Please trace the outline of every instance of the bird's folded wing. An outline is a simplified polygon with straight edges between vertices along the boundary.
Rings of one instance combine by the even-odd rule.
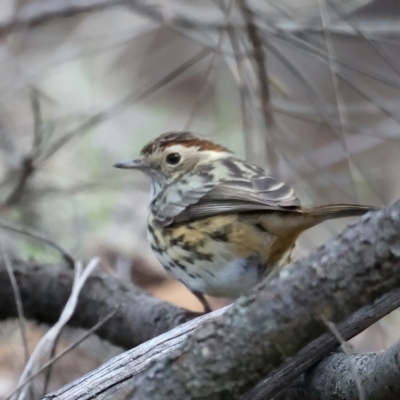
[[[162,215],[164,220],[164,225],[168,225],[221,214],[251,211],[287,211],[300,212],[300,204],[292,188],[281,182],[269,176],[265,176],[254,178],[248,180],[244,179],[225,181],[215,185],[209,185],[194,189],[189,190],[184,193],[179,204],[167,204],[162,211]]]

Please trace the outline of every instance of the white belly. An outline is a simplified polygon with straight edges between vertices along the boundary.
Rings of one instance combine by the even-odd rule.
[[[209,276],[212,279],[206,279],[208,287],[208,294],[215,297],[224,297],[233,299],[238,297],[245,292],[246,292],[256,284],[261,278],[259,269],[257,263],[251,259],[245,259],[238,259],[228,262],[226,262],[214,271],[214,277]]]
[[[258,263],[253,259],[238,259],[230,261],[226,261],[223,257],[216,255],[213,261],[203,260],[198,260],[194,263],[187,258],[179,257],[180,261],[178,265],[172,260],[177,258],[175,253],[171,259],[170,254],[164,253],[156,255],[160,262],[164,267],[169,275],[185,284],[191,291],[195,291],[215,297],[224,297],[233,299],[238,297],[256,284],[262,277]],[[182,250],[176,248],[177,252]]]

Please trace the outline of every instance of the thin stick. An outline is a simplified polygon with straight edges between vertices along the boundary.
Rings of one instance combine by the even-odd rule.
[[[31,87],[29,92],[32,111],[33,117],[33,134],[34,138],[33,139],[32,152],[37,151],[40,147],[42,140],[42,126],[43,122],[42,120],[41,105],[39,99],[39,91],[35,87]]]
[[[332,321],[330,321],[323,316],[321,318],[323,322],[324,322],[331,332],[336,338],[341,345],[341,347],[346,355],[351,355],[351,351],[347,342],[343,337],[340,332]],[[355,383],[359,394],[359,400],[366,400],[365,392],[362,386],[360,378],[355,366],[354,361],[350,356],[349,360],[352,372],[354,376]]]
[[[17,309],[18,316],[18,320],[24,352],[25,363],[28,362],[30,356],[28,346],[26,332],[26,320],[24,314],[21,296],[20,292],[11,263],[9,258],[4,250],[2,243],[1,248],[2,255],[7,272],[9,276]]]
[[[368,42],[368,43],[381,57],[392,69],[400,77],[400,71],[397,65],[387,56],[385,52],[381,46],[368,36],[359,28],[357,23],[355,22],[344,12],[331,0],[325,0],[328,5],[344,20],[353,28],[358,35]]]
[[[81,132],[86,131],[98,125],[108,119],[117,115],[132,104],[143,100],[155,93],[197,63],[204,59],[212,50],[205,48],[199,52],[161,79],[138,93],[131,94],[127,96],[107,110],[98,113],[92,116],[78,127],[68,132],[55,143],[51,147],[45,155],[44,159],[47,159],[72,138]]]
[[[253,56],[257,69],[260,88],[262,111],[267,132],[269,131],[273,123],[273,117],[270,100],[270,96],[268,76],[266,69],[266,56],[264,52],[261,38],[253,18],[253,13],[245,0],[239,0],[238,3],[245,19],[247,32],[249,39],[253,46]]]
[[[272,137],[272,129],[274,121],[270,95],[268,74],[266,68],[266,55],[263,48],[263,42],[255,22],[253,12],[245,0],[238,0],[238,3],[246,23],[246,28],[248,37],[253,47],[253,58],[255,63],[258,76],[258,82],[260,90],[261,109],[265,128],[266,150],[267,159],[269,166],[278,177],[280,175],[277,169],[278,163],[277,156],[271,143]]]
[[[187,121],[183,129],[184,131],[188,130],[193,120],[195,114],[200,104],[201,99],[209,82],[210,76],[215,64],[218,55],[220,51],[225,31],[222,30],[219,35],[217,44],[215,50],[212,54],[210,61],[203,79],[203,83],[202,87],[200,91],[197,95],[194,101]],[[233,7],[234,0],[231,0],[228,6],[226,11],[227,15],[229,15]]]
[[[53,364],[50,364],[45,373],[44,383],[43,385],[42,396],[40,397],[44,397],[47,392],[48,388],[50,382],[53,369]],[[62,335],[64,328],[64,326],[59,332],[55,339],[50,352],[50,357],[49,355],[50,360],[54,358],[57,350],[58,345]]]
[[[323,28],[323,34],[326,46],[327,47],[328,63],[331,75],[339,118],[340,126],[340,131],[343,143],[343,147],[346,154],[348,167],[352,180],[352,188],[354,197],[357,199],[357,194],[355,186],[355,170],[350,155],[346,139],[346,132],[345,127],[347,119],[347,115],[344,102],[340,94],[339,88],[337,64],[333,55],[334,49],[331,37],[327,25],[327,21],[323,3],[321,2],[324,0],[318,0]]]
[[[72,316],[78,303],[78,297],[87,279],[99,263],[99,259],[95,258],[90,261],[84,270],[79,262],[76,264],[74,280],[71,294],[58,321],[43,337],[38,343],[29,360],[19,380],[18,385],[19,385],[27,379],[34,373],[45,356],[50,350],[52,345],[62,329]],[[18,400],[24,400],[26,396],[26,388],[24,387],[19,393],[17,397]],[[8,399],[16,393],[14,391]]]
[[[74,342],[72,343],[63,350],[60,353],[53,357],[47,362],[38,370],[33,374],[31,375],[15,389],[9,396],[9,398],[14,394],[20,390],[27,384],[30,382],[46,369],[64,356],[75,348],[95,332],[103,325],[114,316],[118,309],[113,310],[103,318]]]
[[[248,96],[249,89],[246,85],[245,72],[243,66],[243,62],[242,58],[240,54],[240,48],[238,39],[236,35],[236,32],[229,20],[229,15],[225,9],[224,5],[222,1],[218,1],[218,5],[225,14],[227,28],[227,32],[231,43],[235,59],[237,71],[238,83],[238,88],[240,99],[240,104],[242,120],[242,128],[245,146],[245,151],[248,158],[251,154],[251,142],[250,138],[251,126],[251,119],[250,119],[246,104]]]
[[[36,172],[36,160],[40,153],[42,126],[42,120],[40,103],[39,98],[39,93],[37,89],[31,87],[30,94],[30,99],[33,118],[33,140],[32,147],[28,154],[21,159],[20,166],[21,171],[19,177],[15,186],[3,202],[3,206],[11,206],[19,202],[23,194],[28,182]]]

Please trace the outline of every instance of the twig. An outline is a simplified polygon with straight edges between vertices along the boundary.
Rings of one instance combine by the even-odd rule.
[[[336,135],[340,138],[341,135],[339,130],[337,129],[337,125],[325,108],[323,100],[313,86],[305,76],[296,67],[291,60],[290,60],[276,47],[272,45],[268,42],[264,42],[265,45],[288,69],[304,86],[306,89],[306,94],[317,110],[326,121],[329,126]],[[380,198],[378,191],[366,177],[364,177],[366,182],[368,183],[370,189]],[[360,170],[361,170],[355,162],[353,161],[354,165]],[[342,141],[339,142],[343,145]]]
[[[387,56],[385,52],[381,47],[381,46],[368,36],[359,28],[357,23],[352,20],[346,13],[342,11],[338,5],[332,0],[324,0],[337,14],[353,28],[355,32],[367,42],[381,57],[392,69],[400,77],[400,71],[397,65]],[[325,26],[324,29],[325,32]]]
[[[202,86],[199,92],[195,98],[193,102],[189,116],[182,131],[188,131],[192,122],[195,114],[200,104],[201,99],[208,85],[210,76],[215,64],[217,57],[217,55],[221,45],[223,37],[223,32],[221,32],[218,41],[216,49],[212,54],[209,64],[203,78]]]
[[[188,118],[183,129],[185,132],[189,129],[192,122],[195,114],[198,108],[202,97],[208,84],[210,76],[215,64],[219,51],[220,51],[225,31],[224,33],[223,29],[219,34],[218,41],[214,52],[213,52],[208,66],[203,79],[203,83],[200,91],[197,95],[194,101]],[[232,9],[235,0],[231,0],[227,8],[226,13],[227,19]]]
[[[31,105],[33,117],[33,137],[34,135],[31,154],[32,152],[34,157],[40,148],[42,141],[42,126],[43,122],[42,120],[41,105],[39,99],[39,91],[35,87],[31,87],[29,94]]]
[[[307,41],[303,39],[303,35],[296,36],[294,33],[289,30],[285,30],[277,26],[268,25],[276,32],[273,32],[274,37],[305,51],[308,53],[326,60],[329,58],[326,51],[319,47],[318,42],[309,37]],[[400,85],[399,81],[389,76],[384,75],[378,71],[371,71],[349,61],[336,56],[335,62],[348,70],[359,73],[359,74],[385,84],[385,85],[399,89]],[[332,33],[332,28],[328,28],[330,33]]]
[[[273,116],[271,106],[269,86],[268,75],[266,69],[266,59],[261,38],[253,18],[253,13],[246,0],[237,0],[243,14],[246,24],[247,33],[250,41],[253,47],[253,58],[255,62],[258,74],[259,83],[260,89],[261,107],[267,134],[268,136],[270,134],[270,130],[273,123]]]
[[[25,363],[27,363],[30,357],[26,333],[26,321],[22,304],[21,295],[10,260],[1,244],[1,250],[3,259],[11,284],[14,296],[17,309],[19,326],[21,334],[21,336],[24,352]]]
[[[355,89],[365,98],[372,102],[384,113],[399,123],[399,118],[382,104],[378,103],[373,96],[368,96],[365,92],[365,87],[360,87],[354,82],[354,78],[348,78],[344,73],[337,68],[341,66],[348,70],[352,71],[382,83],[390,87],[400,89],[400,85],[399,81],[384,75],[378,72],[368,70],[353,64],[346,60],[344,60],[337,56],[333,59],[326,51],[319,47],[319,43],[315,40],[309,37],[307,42],[300,36],[295,36],[289,32],[283,30],[278,27],[269,25],[269,26],[276,31],[273,33],[275,37],[289,44],[305,51],[310,54],[322,59],[329,64],[333,65],[336,72],[344,81]],[[330,34],[332,33],[331,28],[324,26],[322,31]],[[294,77],[299,77],[295,73]]]
[[[340,94],[339,88],[337,64],[334,61],[333,53],[334,49],[331,37],[327,27],[327,20],[324,9],[323,0],[318,0],[322,23],[324,29],[323,34],[327,50],[328,58],[328,63],[332,81],[333,88],[335,96],[340,125],[340,129],[339,134],[341,135],[343,148],[346,154],[346,159],[351,178],[351,184],[353,192],[353,197],[357,200],[357,194],[355,186],[355,173],[353,164],[350,155],[346,139],[346,131],[345,129],[347,116],[344,102]]]
[[[34,379],[41,373],[45,370],[53,365],[57,361],[63,357],[70,352],[85,340],[91,335],[97,331],[97,330],[114,316],[117,310],[113,310],[103,318],[96,324],[86,332],[79,338],[69,345],[58,354],[50,358],[42,367],[32,374],[23,382],[16,388],[14,390],[9,396],[11,396],[20,390]]]
[[[29,179],[33,174],[35,170],[33,159],[30,155],[23,157],[20,163],[20,169],[21,171],[17,183],[11,192],[6,198],[1,206],[1,208],[10,206],[14,205],[19,201]]]
[[[45,373],[43,388],[41,397],[45,396],[45,395],[48,391],[48,387],[50,383],[52,373],[53,369],[53,364],[50,364],[46,370]],[[49,358],[50,360],[54,358],[57,350],[58,345],[60,340],[65,326],[58,332],[58,334],[55,338],[50,350],[49,354]],[[30,376],[28,379],[29,380]]]
[[[26,2],[19,8],[18,13],[14,18],[7,19],[0,23],[0,35],[43,24],[56,18],[66,18],[83,13],[101,11],[108,8],[127,5],[136,12],[160,23],[165,24],[164,4],[160,3],[156,3],[145,0],[137,0],[133,2],[126,0],[85,0],[84,2],[79,0],[70,0],[66,2],[62,0],[43,0],[38,3]],[[202,31],[206,30],[217,31],[226,29],[224,21],[214,16],[211,19],[208,13],[204,15],[200,15],[193,13],[188,13],[188,7],[181,7],[178,2],[175,7],[173,3],[169,7],[173,9],[168,14],[168,22],[170,26],[175,26],[181,30],[192,31]],[[287,26],[286,21],[277,21],[282,23],[283,27],[291,34],[317,33],[321,33],[321,28],[310,24],[300,25],[298,23]],[[377,38],[373,40],[385,40],[380,37],[386,34],[398,32],[398,24],[394,21],[389,21],[384,27],[371,24],[368,34],[377,33]],[[332,33],[353,36],[358,33],[350,26],[339,25],[331,28]],[[239,29],[243,29],[242,21],[239,20],[235,22],[235,27]],[[266,17],[263,14],[261,18]]]
[[[330,321],[323,316],[321,318],[326,325],[341,345],[341,347],[345,354],[352,355],[348,344],[339,331],[334,323]],[[349,359],[350,365],[358,392],[359,400],[366,400],[366,398],[358,372],[355,366],[354,361],[350,356]]]
[[[32,147],[28,154],[21,159],[20,166],[20,175],[14,188],[3,202],[2,207],[13,206],[19,202],[23,194],[29,179],[33,176],[36,171],[35,161],[40,155],[40,148],[42,136],[42,121],[40,103],[38,90],[32,87],[29,94],[33,117],[33,140]]]
[[[237,38],[237,34],[234,28],[230,23],[229,19],[229,15],[225,9],[223,2],[221,0],[217,2],[219,6],[225,15],[227,27],[227,31],[232,47],[236,64],[237,72],[238,88],[240,99],[240,105],[242,120],[242,128],[245,146],[246,154],[249,158],[251,155],[250,153],[252,149],[250,137],[251,129],[251,119],[250,119],[246,104],[249,93],[249,89],[246,83],[245,72],[243,66],[243,60],[240,54],[240,47],[239,42]]]
[[[50,1],[38,3],[23,3],[14,16],[8,20],[3,21],[0,25],[0,34],[6,34],[15,31],[42,24],[47,22],[54,18],[66,17],[70,17],[75,14],[103,9],[107,7],[113,7],[127,2],[128,1],[114,0],[85,0],[85,2],[77,0],[71,0],[66,3],[64,2]]]
[[[272,142],[273,136],[273,131],[272,131],[274,122],[273,113],[271,102],[266,60],[266,55],[263,48],[263,43],[257,26],[254,20],[253,12],[247,2],[247,0],[237,0],[245,21],[248,38],[253,47],[253,57],[256,67],[258,78],[258,85],[260,89],[260,95],[261,111],[264,123],[266,150],[267,161],[271,170],[275,175],[280,176],[278,165],[277,155],[275,151],[275,147]]]
[[[272,26],[275,31],[275,36],[283,40],[324,59],[328,63],[329,67],[334,69],[341,79],[353,88],[363,97],[370,101],[380,110],[386,115],[400,123],[400,120],[395,113],[388,109],[376,96],[367,93],[367,87],[358,85],[354,82],[354,78],[345,76],[347,75],[343,72],[339,74],[338,65],[342,65],[347,68],[370,77],[391,86],[399,88],[399,82],[380,75],[381,74],[371,72],[350,64],[337,58],[333,59],[330,51],[326,52],[319,48],[313,39],[309,38],[308,42],[301,38],[287,32],[276,26]],[[339,138],[342,137],[342,144],[346,153],[349,154],[348,152],[343,130],[343,112],[339,101],[340,123],[339,128],[326,111],[324,106],[322,100],[318,94],[308,82],[306,78],[294,67],[290,60],[284,59],[285,57],[278,49],[273,47],[263,38],[265,46],[278,57],[300,82],[304,84],[307,90],[307,95],[310,95],[316,108],[321,114],[327,122],[331,129],[337,134]],[[353,160],[350,164],[350,170],[354,174],[363,172]],[[363,175],[365,180],[374,194],[380,197],[379,191],[375,188],[367,177]],[[323,31],[326,35],[333,32],[323,23]],[[352,181],[353,191],[355,194],[354,183],[354,179]],[[315,97],[318,101],[314,101],[311,97]],[[335,86],[335,79],[333,76],[334,82]]]
[[[161,23],[165,23],[164,8],[162,4],[156,4],[150,3],[146,0],[137,0],[133,3],[128,0],[85,0],[84,2],[79,0],[68,0],[68,2],[55,0],[44,0],[38,3],[23,3],[14,18],[10,18],[0,23],[0,35],[40,25],[50,21],[56,18],[66,18],[83,13],[101,11],[108,8],[124,5],[128,6],[137,12]],[[198,16],[186,15],[185,11],[181,12],[178,7],[176,14],[171,15],[169,22],[188,29],[202,29],[206,28],[214,30],[222,30],[226,28],[221,25],[220,21],[212,21],[208,18],[198,18]]]
[[[72,288],[72,292],[57,323],[52,327],[38,343],[29,360],[22,374],[18,383],[18,386],[22,384],[27,378],[37,370],[40,363],[51,348],[54,342],[61,330],[72,316],[77,304],[79,294],[85,282],[89,276],[97,266],[100,260],[96,258],[91,260],[85,269],[83,271],[80,263],[76,264],[74,283]],[[16,399],[20,400],[24,400],[26,395],[27,387],[25,386],[20,392]],[[7,398],[9,399],[15,394],[13,393]]]
[[[74,268],[75,262],[74,258],[70,255],[62,248],[56,243],[47,238],[40,234],[10,225],[6,223],[0,221],[0,228],[14,232],[40,241],[48,245],[58,251],[69,266],[72,270]]]
[[[136,102],[142,101],[153,94],[178,77],[184,72],[203,59],[212,51],[208,49],[203,49],[188,60],[172,71],[163,78],[137,93],[131,94],[126,97],[105,111],[100,112],[92,116],[86,121],[76,128],[65,134],[49,148],[43,159],[47,159],[62,147],[67,142],[75,136],[80,133],[88,130],[123,111],[127,107]]]
[[[345,198],[348,194],[341,185],[338,184],[336,180],[332,176],[332,174],[324,172],[324,170],[314,161],[312,157],[308,157],[304,156],[304,161],[314,172],[319,174],[319,176],[327,181],[330,185],[336,189],[338,194],[339,194]],[[293,135],[292,132],[288,132],[285,126],[277,119],[275,122],[276,127],[283,133],[285,133],[288,140],[288,144],[290,143],[298,149],[300,154],[306,154],[307,148],[307,144],[303,141],[299,139],[297,135]],[[327,203],[331,200],[325,191],[318,186],[312,188],[314,193],[318,194],[318,195],[321,200],[325,199]],[[282,156],[283,161],[289,166],[291,166],[293,162],[293,157],[287,156],[283,151]],[[329,232],[333,235],[337,233],[330,224],[327,224],[326,227]],[[308,175],[308,179],[312,182],[312,176]]]

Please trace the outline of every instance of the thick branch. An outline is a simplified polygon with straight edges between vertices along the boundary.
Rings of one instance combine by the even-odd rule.
[[[339,343],[337,338],[330,330],[310,343],[298,352],[295,357],[287,359],[281,366],[270,374],[266,379],[261,382],[253,389],[240,399],[243,400],[264,400],[271,399],[273,395],[275,400],[296,400],[300,398],[305,398],[304,374],[297,378],[302,372],[307,370],[323,357],[335,349]],[[364,307],[337,325],[339,331],[344,339],[348,340],[355,336],[382,318],[386,315],[400,307],[400,289],[396,289],[384,295],[372,305]],[[292,383],[290,390],[286,393],[288,386]],[[335,370],[329,373],[335,374]],[[301,397],[298,392],[302,393]],[[327,373],[326,369],[323,373]],[[385,400],[384,396],[381,400]]]
[[[74,315],[69,322],[69,326],[89,329],[112,310],[117,310],[113,317],[96,332],[98,336],[124,348],[131,348],[165,332],[192,318],[194,314],[153,297],[134,285],[124,283],[114,277],[102,274],[89,277],[79,297],[79,302]],[[25,316],[36,321],[52,324],[56,322],[71,292],[74,272],[58,265],[40,265],[30,262],[13,261],[13,267],[20,293]],[[5,268],[0,263],[0,320],[18,316],[9,276]]]
[[[276,279],[261,284],[247,297],[240,300],[221,317],[200,327],[184,344],[181,348],[146,371],[135,391],[135,399],[175,399],[179,398],[214,399],[238,398],[262,378],[280,365],[285,359],[295,356],[299,350],[327,329],[320,320],[322,316],[336,322],[349,315],[364,305],[369,303],[387,291],[400,286],[400,201],[393,206],[363,217],[360,223],[344,232],[307,259],[293,264],[284,269]]]
[[[195,319],[178,327],[112,359],[95,370],[48,396],[49,399],[60,400],[86,400],[98,397],[102,398],[114,392],[120,386],[125,384],[151,364],[177,349],[195,329],[206,322],[216,318],[225,312],[225,308]],[[306,370],[331,350],[338,346],[338,342],[335,336],[331,332],[327,332],[305,347],[293,358],[289,359],[267,379],[246,396],[243,400],[265,400],[271,398],[271,393],[277,393],[291,384],[294,378]],[[338,327],[344,338],[348,339],[356,335],[372,324],[400,306],[400,288],[385,295],[373,304],[364,307],[341,323]],[[280,397],[276,400],[295,400],[297,397]],[[304,384],[300,389],[304,391]]]
[[[365,398],[369,400],[396,400],[400,399],[400,382],[399,378],[400,364],[399,354],[400,352],[400,342],[398,342],[388,350],[378,353],[371,353],[348,355],[341,353],[336,353],[322,360],[316,367],[311,369],[305,376],[302,389],[304,394],[308,400],[328,400],[334,398],[342,398],[348,400],[359,400],[360,395],[356,385],[354,374],[356,373],[360,382]]]
[[[70,400],[87,400],[95,398],[104,398],[111,394],[133,377],[140,373],[156,361],[165,357],[165,355],[177,350],[180,346],[194,330],[204,323],[212,320],[223,314],[228,307],[203,315],[159,336],[147,342],[112,359],[93,371],[74,381],[70,384],[63,387],[56,392],[48,395],[45,399]]]
[[[400,201],[396,204],[362,218],[358,224],[348,229],[336,239],[331,241],[308,258],[284,268],[277,278],[262,283],[247,297],[241,299],[221,316],[204,323],[176,350],[143,372],[136,382],[134,399],[174,399],[178,398],[213,399],[238,398],[263,377],[279,377],[280,383],[269,394],[270,398],[281,391],[283,381],[286,385],[312,365],[304,361],[296,364],[289,381],[284,377],[284,366],[302,350],[302,354],[314,357],[312,363],[323,357],[338,341],[334,341],[319,353],[313,350],[320,339],[310,343],[326,331],[326,325],[321,321],[321,317],[337,322],[391,290],[400,287]],[[113,374],[113,382],[107,380],[111,375],[111,370],[107,371],[105,367],[49,396],[54,399],[90,399],[116,389],[122,382],[139,372],[133,365],[120,365],[120,381]],[[348,331],[355,335],[354,326],[346,332],[349,327],[346,322],[339,326],[342,336],[348,339]],[[399,291],[391,293],[398,301]],[[93,385],[97,382],[102,382],[99,390]],[[111,362],[116,365],[119,359],[115,359]],[[177,334],[172,330],[170,338]]]

